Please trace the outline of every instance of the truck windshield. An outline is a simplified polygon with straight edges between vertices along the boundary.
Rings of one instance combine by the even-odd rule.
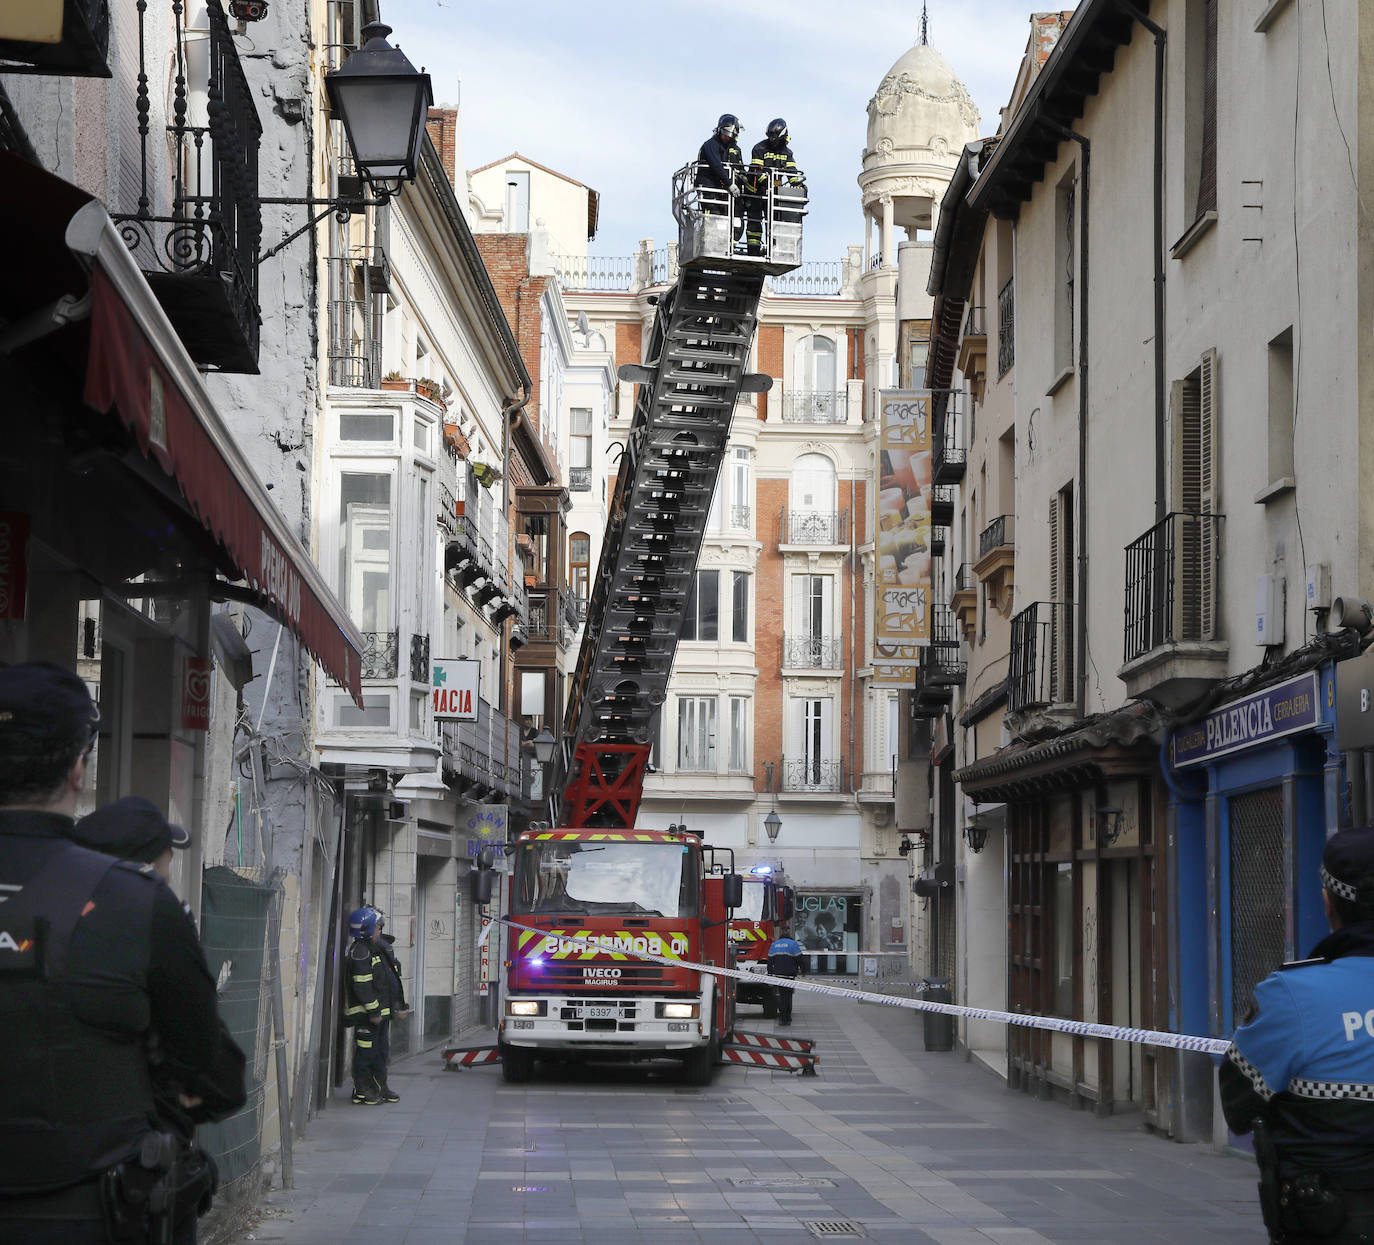
[[[697,852],[684,844],[575,840],[545,840],[520,844],[515,871],[515,895],[520,911],[531,913],[654,916],[676,918],[696,916],[698,908]]]
[[[734,911],[733,919],[757,922],[764,919],[766,893],[769,888],[763,883],[753,883],[746,881],[743,887],[743,899],[740,907]]]

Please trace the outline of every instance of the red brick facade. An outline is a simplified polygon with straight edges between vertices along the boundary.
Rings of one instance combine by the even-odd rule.
[[[457,160],[458,113],[456,109],[432,108],[428,111],[426,127],[452,185],[456,187],[460,185],[458,177]]]

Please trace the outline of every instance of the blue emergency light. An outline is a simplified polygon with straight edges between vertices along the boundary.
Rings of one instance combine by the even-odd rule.
[[[763,875],[761,876],[771,875],[773,871],[773,867],[767,863],[754,866],[750,870],[751,875]]]

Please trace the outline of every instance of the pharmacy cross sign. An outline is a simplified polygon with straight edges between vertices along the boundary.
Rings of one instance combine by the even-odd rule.
[[[477,721],[478,709],[480,687],[480,662],[472,659],[436,659],[432,665],[432,710],[435,721]]]

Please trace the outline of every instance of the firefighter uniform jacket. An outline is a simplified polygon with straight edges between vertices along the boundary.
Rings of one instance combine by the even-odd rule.
[[[761,194],[766,192],[770,175],[777,183],[786,181],[793,186],[801,185],[803,180],[796,166],[792,149],[784,142],[776,144],[765,138],[752,147],[748,176],[747,189],[750,193]]]
[[[1316,946],[1312,959],[1285,966],[1255,987],[1257,1010],[1236,1032],[1219,1072],[1223,1110],[1232,1131],[1249,1133],[1257,1116],[1266,1118],[1277,1154],[1280,1178],[1290,1179],[1302,1170],[1327,1173],[1348,1190],[1374,1189],[1374,994],[1374,921],[1338,929]]]
[[[699,166],[696,177],[697,185],[730,191],[735,173],[744,171],[744,163],[741,150],[735,142],[722,139],[714,133],[701,147],[698,154]]]
[[[365,938],[357,938],[348,950],[346,978],[347,992],[346,1023],[355,1026],[391,1018],[394,1004],[399,996],[399,982],[393,967],[394,959],[383,953],[383,943]]]

